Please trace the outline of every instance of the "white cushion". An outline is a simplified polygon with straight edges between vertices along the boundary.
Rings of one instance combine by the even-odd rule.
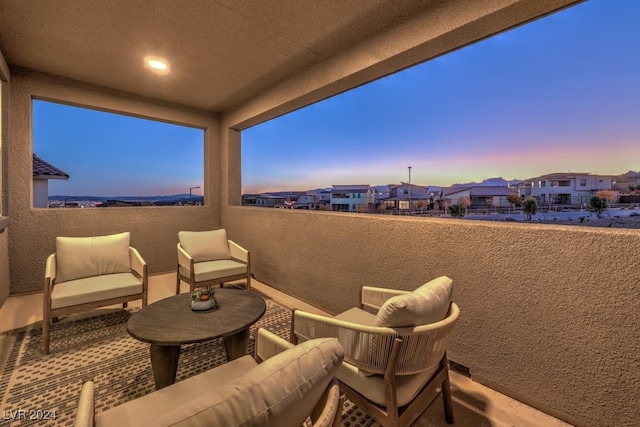
[[[336,338],[319,338],[302,343],[267,360],[255,368],[219,387],[211,387],[210,390],[166,413],[149,420],[143,425],[202,426],[289,426],[302,425],[314,408],[335,375],[343,359],[343,350]]]
[[[219,229],[208,231],[180,231],[178,235],[180,243],[183,249],[197,262],[226,259],[230,259],[231,256],[226,231],[225,229]]]
[[[55,284],[52,291],[51,298],[51,309],[71,306],[125,296],[140,294],[143,289],[143,285],[140,279],[130,273],[119,273],[115,274],[103,275],[74,280]]]
[[[423,325],[434,323],[444,319],[446,316],[451,302],[453,287],[452,280],[445,276],[441,276],[421,286],[410,293],[396,296],[389,299],[381,306],[376,316],[376,325],[388,327],[407,327]]]
[[[223,278],[247,273],[247,265],[233,260],[218,260],[214,261],[209,261],[194,263],[195,281],[198,282]],[[189,278],[189,271],[187,268],[180,266],[180,273]]]
[[[124,273],[130,271],[130,257],[129,253],[130,239],[130,232],[126,232],[112,235],[89,237],[56,237],[56,282],[64,282],[77,279],[105,274]]]

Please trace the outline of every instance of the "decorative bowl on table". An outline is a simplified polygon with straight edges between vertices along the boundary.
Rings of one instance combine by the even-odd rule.
[[[195,311],[200,311],[207,310],[218,307],[217,301],[215,297],[215,291],[209,287],[204,289],[194,292],[191,297],[191,309]]]

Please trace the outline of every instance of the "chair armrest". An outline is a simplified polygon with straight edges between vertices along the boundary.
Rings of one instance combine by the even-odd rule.
[[[241,246],[234,242],[235,241],[228,240],[229,247],[232,258],[234,258],[242,261],[246,263],[250,262],[249,261],[249,251],[245,249]]]
[[[45,283],[50,283],[50,284],[54,282],[56,277],[56,254],[54,253],[49,255],[46,261],[45,272]]]
[[[95,407],[94,392],[94,385],[93,381],[88,381],[83,384],[81,390],[74,422],[74,427],[92,427],[94,424]]]
[[[295,345],[281,338],[267,330],[262,328],[259,328],[256,335],[255,352],[255,358],[260,362],[268,359],[290,348],[294,347]]]
[[[313,423],[313,427],[326,427],[339,426],[345,397],[340,391],[337,379],[334,377],[316,406],[313,410],[310,417]]]
[[[191,271],[193,262],[193,258],[184,250],[180,244],[179,242],[177,245],[177,249],[178,263],[180,266],[185,268]]]
[[[361,292],[361,298],[362,308],[371,310],[377,312],[384,303],[390,298],[396,296],[410,293],[410,291],[382,288],[377,287],[363,286]]]
[[[302,339],[303,341],[323,337],[337,337],[344,350],[344,360],[360,369],[373,373],[384,373],[389,360],[389,350],[398,334],[393,328],[362,325],[319,315],[299,310],[293,312],[292,325],[292,340]]]
[[[133,247],[129,247],[129,251],[131,266],[132,270],[139,274],[141,277],[145,277],[147,274],[147,265],[137,250]]]

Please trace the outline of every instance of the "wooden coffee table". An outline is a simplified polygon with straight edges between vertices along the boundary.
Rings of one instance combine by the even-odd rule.
[[[258,321],[266,312],[266,304],[263,298],[256,293],[243,290],[222,288],[214,291],[220,308],[203,311],[193,311],[190,307],[191,293],[185,293],[164,299],[149,305],[133,314],[128,321],[127,330],[133,338],[151,344],[150,349],[151,363],[157,390],[175,383],[181,345],[203,342],[222,337],[224,341],[227,358],[230,361],[246,355],[249,336],[249,327]]]

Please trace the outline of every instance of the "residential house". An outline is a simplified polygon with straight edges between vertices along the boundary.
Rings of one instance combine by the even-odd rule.
[[[317,210],[319,205],[320,196],[312,192],[308,192],[307,194],[303,194],[298,196],[290,207],[293,209]]]
[[[640,234],[609,229],[480,222],[372,215],[352,216],[300,210],[255,209],[241,205],[242,130],[420,63],[435,58],[576,4],[579,0],[423,1],[320,2],[267,0],[239,2],[207,1],[180,2],[140,0],[134,2],[64,1],[0,1],[0,129],[2,166],[0,193],[0,304],[11,295],[42,292],[45,258],[54,251],[56,235],[86,236],[129,230],[151,274],[175,272],[177,232],[225,228],[230,238],[252,251],[252,273],[257,280],[335,314],[357,305],[363,283],[410,291],[442,273],[454,278],[454,299],[463,311],[447,351],[449,359],[469,369],[471,381],[483,383],[578,426],[636,426],[640,407],[637,326],[640,321],[637,300],[640,271],[637,265]],[[34,97],[186,125],[204,129],[204,206],[180,207],[46,210],[32,208],[32,147],[31,104]],[[145,68],[144,55],[162,55],[170,63],[166,74],[153,74]],[[476,412],[492,403],[457,391],[453,400],[471,398]],[[599,26],[594,26],[594,40],[598,40]]]
[[[458,204],[464,198],[470,202],[469,208],[506,208],[511,206],[506,197],[515,192],[513,188],[502,186],[483,186],[461,187],[454,186],[443,188],[442,193],[442,197],[447,205]]]
[[[613,189],[621,191],[630,191],[631,187],[634,190],[640,190],[640,172],[630,171],[624,174],[616,176],[613,183]]]
[[[575,205],[579,206],[588,204],[591,197],[601,190],[612,190],[615,177],[612,175],[598,175],[587,173],[569,173],[552,173],[528,179],[527,181],[531,183],[531,196],[537,199],[540,205]]]
[[[373,207],[374,199],[373,188],[369,185],[333,185],[330,193],[331,199],[330,203],[332,211],[349,212],[354,212],[358,211],[363,212],[367,212]]]
[[[47,208],[49,204],[48,197],[49,196],[48,183],[50,179],[57,179],[68,180],[70,175],[33,154],[33,208]]]
[[[287,198],[287,197],[283,195],[267,194],[261,194],[256,196],[255,201],[255,206],[260,207],[275,207],[279,205],[283,205]]]
[[[406,211],[410,209],[410,202],[411,204],[411,210],[413,210],[417,201],[421,201],[425,203],[424,208],[433,208],[433,204],[435,196],[426,186],[423,186],[402,182],[399,184],[389,184],[389,196],[385,199],[383,201],[387,209],[398,210],[402,210]]]

